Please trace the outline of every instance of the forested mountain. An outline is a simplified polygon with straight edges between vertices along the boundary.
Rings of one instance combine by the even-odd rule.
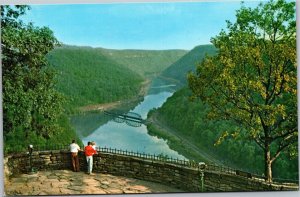
[[[53,50],[47,55],[47,59],[57,72],[57,89],[65,95],[70,101],[70,107],[76,107],[93,104],[106,103],[130,98],[138,94],[140,89],[141,84],[143,81],[142,77],[141,77],[132,71],[109,58],[98,50],[88,47],[76,47],[64,46]]]
[[[233,123],[227,123],[220,121],[212,121],[205,118],[209,111],[209,107],[198,100],[196,102],[192,102],[188,99],[191,94],[189,88],[184,88],[176,92],[164,103],[162,107],[151,112],[150,118],[156,116],[155,119],[167,126],[177,133],[186,137],[192,143],[209,154],[215,156],[226,165],[252,172],[261,175],[264,171],[264,160],[261,148],[260,150],[254,142],[242,140],[239,138],[233,138],[233,136],[222,136],[222,132],[223,132],[233,127],[240,129],[244,129]],[[274,177],[277,177],[289,179],[298,179],[298,163],[297,158],[293,158],[285,153],[280,156],[278,160],[274,165]],[[161,131],[159,127],[156,127],[157,123],[147,127],[151,133],[163,137],[167,138],[170,144],[175,150],[179,147],[178,151],[187,153],[184,155],[190,159],[197,159],[192,151],[186,151],[189,147],[185,144],[181,144],[180,140],[174,140],[165,132]],[[228,138],[221,143],[220,143],[224,138]],[[198,161],[202,159],[199,157]]]
[[[161,76],[164,78],[168,78],[175,81],[179,86],[187,85],[186,75],[187,77],[187,72],[192,71],[194,71],[196,67],[196,64],[201,62],[203,58],[207,55],[214,55],[216,52],[216,48],[212,45],[201,45],[196,47],[182,57],[177,61],[170,66],[165,70],[162,72]]]
[[[158,74],[187,52],[183,50],[166,50],[162,51],[140,50],[114,50],[98,48],[70,46],[65,45],[51,51],[47,56],[47,59],[57,72],[57,89],[68,97],[69,103],[68,109],[88,105],[106,103],[128,99],[138,95],[143,81],[148,77],[152,77]]]
[[[183,50],[119,50],[107,49],[97,48],[97,50],[111,58],[115,61],[125,66],[144,77],[150,78],[155,77],[187,53],[189,51]]]

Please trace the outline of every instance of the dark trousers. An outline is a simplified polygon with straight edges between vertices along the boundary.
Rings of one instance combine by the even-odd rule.
[[[79,172],[80,171],[79,168],[79,164],[78,153],[71,153],[72,163],[73,169],[75,172]]]

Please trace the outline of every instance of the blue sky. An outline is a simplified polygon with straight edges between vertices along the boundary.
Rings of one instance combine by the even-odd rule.
[[[94,4],[67,4],[45,5],[31,5],[31,10],[22,18],[27,22],[32,22],[38,26],[46,26],[53,30],[54,34],[58,40],[66,44],[84,46],[100,47],[114,49],[191,49],[198,45],[210,43],[210,38],[216,36],[226,25],[225,20],[235,21],[235,10],[239,9],[241,5],[240,1],[224,1],[206,2],[190,2],[156,3],[128,3]],[[245,6],[256,6],[258,1],[246,1]]]

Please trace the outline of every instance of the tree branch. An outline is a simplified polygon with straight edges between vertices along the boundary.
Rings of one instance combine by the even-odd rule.
[[[271,159],[271,163],[272,163],[278,158],[280,154],[284,149],[298,141],[298,138],[297,137],[293,137],[295,138],[290,140],[292,141],[285,143],[287,144],[280,144],[275,154],[274,153],[274,157]]]
[[[294,134],[296,131],[297,133],[296,128],[297,127],[290,129],[288,132],[284,133],[281,135],[277,135],[273,137],[273,140],[276,140],[280,138],[284,138],[283,139],[290,135]]]

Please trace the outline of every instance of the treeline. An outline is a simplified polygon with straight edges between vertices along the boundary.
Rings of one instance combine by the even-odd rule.
[[[55,89],[54,71],[48,66],[45,55],[60,43],[54,36],[52,31],[46,27],[36,27],[31,24],[26,24],[19,20],[19,16],[23,15],[30,7],[23,5],[11,6],[1,5],[1,23],[2,71],[3,103],[3,127],[4,151],[9,152],[18,150],[26,151],[29,144],[38,145],[42,145],[49,144],[53,145],[70,143],[72,139],[78,139],[74,131],[71,127],[68,119],[64,111],[65,97]]]
[[[162,107],[149,114],[157,113],[158,117],[157,119],[163,122],[180,134],[184,135],[187,139],[198,147],[215,156],[225,165],[262,175],[264,171],[264,159],[260,149],[251,141],[242,140],[237,136],[224,136],[223,133],[230,129],[243,129],[237,124],[220,121],[216,121],[208,120],[206,117],[209,111],[209,107],[205,105],[199,100],[192,103],[188,97],[192,94],[188,88],[183,88],[177,92],[164,103]],[[273,171],[275,179],[278,178],[298,180],[298,158],[289,156],[285,151],[276,162],[273,167]],[[193,151],[187,146],[172,138],[165,135],[164,137],[168,139],[171,146],[183,154],[190,159],[195,159],[201,162],[201,159],[190,152]],[[151,125],[148,129],[158,135],[165,132],[159,132],[155,126]],[[186,153],[187,151],[191,153]]]
[[[52,67],[56,70],[57,90],[67,96],[69,102],[66,107],[70,113],[74,112],[76,108],[89,105],[113,102],[123,100],[127,100],[137,96],[141,90],[142,82],[159,74],[165,69],[185,54],[186,50],[116,50],[99,48],[83,47],[64,45],[56,48],[47,54],[47,59]]]
[[[182,87],[188,84],[187,83],[186,74],[190,71],[195,71],[196,65],[201,62],[206,55],[215,55],[217,50],[213,45],[199,45],[194,48],[179,59],[162,72],[160,76],[164,78],[170,79],[174,82],[181,87]]]
[[[112,59],[121,65],[122,65],[137,73],[143,77],[150,78],[156,77],[158,75],[172,64],[174,63],[189,51],[183,50],[118,50],[108,49],[96,48],[95,50],[99,51],[99,52],[104,54],[108,57]]]
[[[141,92],[145,81],[157,75],[187,52],[183,50],[166,50],[162,51],[148,50],[114,50],[98,48],[68,46],[60,44],[48,27],[37,27],[32,24],[25,24],[18,16],[25,15],[30,6],[1,6],[1,19],[2,33],[1,40],[3,51],[2,55],[3,87],[4,137],[5,151],[16,149],[26,149],[28,144],[67,144],[73,139],[77,139],[81,143],[75,131],[71,126],[68,116],[77,112],[79,107],[135,99]]]
[[[26,24],[18,18],[25,14],[31,8],[27,6],[1,6],[1,19],[2,33],[1,37],[2,49],[3,93],[4,135],[5,151],[13,151],[13,149],[26,149],[28,144],[42,145],[47,144],[67,144],[73,139],[80,141],[70,123],[68,116],[76,111],[80,107],[126,100],[136,98],[140,93],[146,79],[152,78],[157,75],[187,52],[183,50],[166,50],[162,51],[148,50],[113,50],[98,48],[69,46],[61,45],[48,27],[37,27],[32,24]]]
[[[69,101],[68,104],[67,109],[72,111],[76,108],[89,105],[113,102],[128,99],[138,95],[143,81],[143,78],[132,71],[117,63],[113,60],[104,55],[100,51],[87,47],[78,47],[64,46],[52,50],[47,56],[48,60],[57,73],[56,77],[57,83],[56,89],[67,97]]]

